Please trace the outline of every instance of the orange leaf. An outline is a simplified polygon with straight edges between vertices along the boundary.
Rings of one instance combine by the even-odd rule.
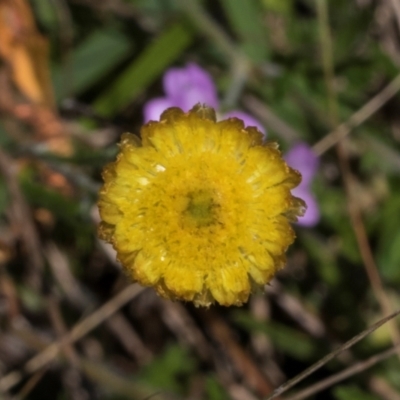
[[[48,42],[37,30],[30,6],[26,0],[0,0],[0,55],[9,67],[13,81],[20,91],[32,102],[50,107],[52,107],[54,103],[49,71],[48,60]]]

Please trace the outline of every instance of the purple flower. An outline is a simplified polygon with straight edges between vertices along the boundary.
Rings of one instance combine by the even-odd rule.
[[[293,195],[302,199],[307,203],[307,210],[304,216],[299,218],[299,225],[310,227],[314,226],[318,223],[320,216],[319,208],[316,200],[311,191],[311,184],[317,170],[319,163],[319,159],[308,145],[304,143],[298,143],[285,155],[285,159],[288,165],[297,170],[302,174],[302,181],[299,186],[292,190]]]
[[[187,113],[196,103],[203,103],[217,110],[219,109],[219,102],[215,85],[210,74],[194,63],[188,63],[184,68],[171,68],[163,75],[163,85],[166,96],[153,99],[147,102],[144,107],[144,116],[145,122],[152,120],[159,120],[161,113],[166,109],[170,107],[178,107]],[[223,118],[232,117],[240,118],[244,122],[245,126],[256,126],[261,132],[265,134],[265,130],[261,123],[251,116],[244,112],[237,110],[233,110],[223,115]]]

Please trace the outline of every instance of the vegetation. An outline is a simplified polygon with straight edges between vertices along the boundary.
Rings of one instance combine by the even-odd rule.
[[[300,0],[0,0],[0,399],[111,399],[261,399],[367,328],[400,307],[400,122],[399,117],[400,9],[396,1]],[[300,142],[308,144],[320,162],[309,189],[321,216],[313,226],[295,225],[297,239],[287,252],[288,264],[262,293],[255,293],[243,307],[196,308],[190,303],[173,302],[158,297],[154,290],[131,283],[116,260],[113,248],[97,238],[98,213],[96,204],[103,166],[115,159],[118,141],[124,131],[138,135],[144,120],[144,106],[153,99],[165,96],[162,76],[172,68],[181,67],[193,62],[209,73],[218,89],[219,115],[238,109],[257,119],[267,132],[267,139],[277,141],[285,154]],[[399,359],[400,327],[395,317],[278,397],[282,399],[367,400],[400,398]]]

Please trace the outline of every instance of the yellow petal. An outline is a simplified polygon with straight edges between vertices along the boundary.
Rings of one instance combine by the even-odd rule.
[[[263,287],[285,263],[285,252],[295,237],[289,222],[301,215],[303,203],[289,192],[300,182],[299,174],[287,166],[275,144],[269,143],[263,144],[261,132],[254,128],[245,129],[243,123],[235,118],[216,123],[214,113],[203,106],[197,106],[187,114],[176,108],[163,112],[160,122],[150,122],[141,129],[142,145],[138,144],[132,135],[125,134],[120,144],[120,152],[115,162],[107,166],[103,174],[104,186],[100,192],[99,207],[103,223],[99,229],[102,238],[112,243],[117,252],[118,258],[132,278],[143,285],[152,286],[163,297],[175,300],[193,301],[196,306],[208,306],[214,302],[227,306],[240,305],[246,302],[252,290]]]

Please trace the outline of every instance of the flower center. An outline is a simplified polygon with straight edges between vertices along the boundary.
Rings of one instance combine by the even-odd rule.
[[[188,198],[189,200],[188,205],[184,213],[185,216],[189,221],[191,225],[193,224],[197,227],[201,227],[211,225],[215,221],[216,217],[216,209],[218,206],[214,201],[214,199],[211,193],[206,191],[200,191],[196,192],[188,193]]]

